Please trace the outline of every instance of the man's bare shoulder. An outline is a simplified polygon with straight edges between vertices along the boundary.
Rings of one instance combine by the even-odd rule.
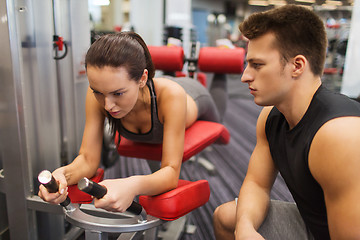
[[[359,169],[360,165],[360,117],[341,117],[330,120],[319,129],[314,138],[309,153],[309,164],[310,170],[315,178],[321,183],[333,182],[331,180],[335,174],[340,178],[358,174],[352,171],[354,169]]]

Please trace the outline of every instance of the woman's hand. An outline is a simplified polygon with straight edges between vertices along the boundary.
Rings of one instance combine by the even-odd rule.
[[[129,208],[133,201],[136,195],[136,185],[132,177],[128,178],[118,179],[105,180],[99,183],[101,185],[107,188],[107,194],[103,198],[99,199],[95,199],[94,203],[95,207],[104,209],[108,211],[115,212],[124,212]]]
[[[44,200],[45,201],[54,204],[59,204],[65,200],[67,196],[67,182],[62,168],[57,168],[52,174],[52,175],[58,184],[59,188],[58,192],[54,193],[49,193],[45,187],[42,183],[39,187],[39,189],[38,196]]]

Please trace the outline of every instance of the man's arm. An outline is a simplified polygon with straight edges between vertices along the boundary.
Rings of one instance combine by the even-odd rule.
[[[236,216],[236,226],[235,233],[236,239],[241,239],[252,236],[256,236],[256,230],[258,229],[265,218],[268,209],[271,189],[277,175],[277,171],[273,163],[270,152],[268,143],[265,132],[265,123],[271,108],[264,108],[259,116],[257,124],[257,142],[249,162],[248,170],[240,191],[237,207]]]
[[[309,154],[309,168],[314,177],[319,183],[323,189],[327,211],[329,228],[331,239],[344,239],[348,240],[355,239],[360,239],[360,143],[360,117],[343,117],[331,120],[322,126],[314,137]]]

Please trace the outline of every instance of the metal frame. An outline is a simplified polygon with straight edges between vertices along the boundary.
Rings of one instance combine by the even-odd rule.
[[[19,39],[17,38],[14,11],[6,11],[14,8],[12,1],[0,0],[0,44],[2,47],[0,49],[0,75],[2,86],[0,89],[0,135],[1,159],[4,178],[0,178],[0,191],[6,194],[6,202],[9,228],[12,239],[29,239],[32,237],[36,238],[36,232],[33,223],[36,222],[34,212],[27,209],[26,198],[31,194],[29,182],[30,182],[26,152],[26,142],[24,126],[25,124],[23,108],[24,107],[22,95],[19,47]]]
[[[72,230],[69,235],[64,234],[64,213],[51,207],[36,199],[37,189],[37,183],[35,176],[43,169],[53,170],[61,165],[61,160],[72,160],[80,145],[85,116],[85,97],[88,84],[83,70],[82,59],[90,43],[90,24],[87,29],[84,21],[88,21],[87,10],[87,0],[68,1],[64,0],[43,1],[33,0],[0,0],[0,77],[1,81],[0,100],[0,221],[8,225],[11,240],[41,239],[71,239],[71,235],[76,236],[79,229]],[[70,42],[69,55],[61,62],[53,61],[53,39],[55,24],[62,26],[56,29]],[[55,12],[61,22],[53,23]],[[57,11],[52,11],[56,1]],[[57,70],[63,73],[57,75]]]

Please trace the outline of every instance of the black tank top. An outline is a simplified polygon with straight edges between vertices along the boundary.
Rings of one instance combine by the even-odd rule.
[[[118,131],[120,135],[128,139],[136,142],[140,142],[156,144],[161,144],[163,140],[163,125],[160,121],[158,117],[158,112],[157,105],[156,94],[154,86],[154,83],[152,79],[149,79],[147,86],[148,86],[150,94],[151,102],[151,129],[146,133],[140,134],[132,132],[123,127],[121,123]]]
[[[330,239],[328,227],[325,202],[323,192],[321,187],[313,177],[308,166],[308,156],[311,144],[314,137],[319,128],[328,121],[335,118],[345,116],[360,116],[360,103],[350,99],[343,95],[331,92],[321,85],[313,97],[313,98],[305,114],[301,120],[291,131],[284,116],[274,106],[268,117],[266,124],[266,134],[270,149],[271,155],[275,165],[284,179],[296,203],[300,213],[306,224],[316,239]]]

